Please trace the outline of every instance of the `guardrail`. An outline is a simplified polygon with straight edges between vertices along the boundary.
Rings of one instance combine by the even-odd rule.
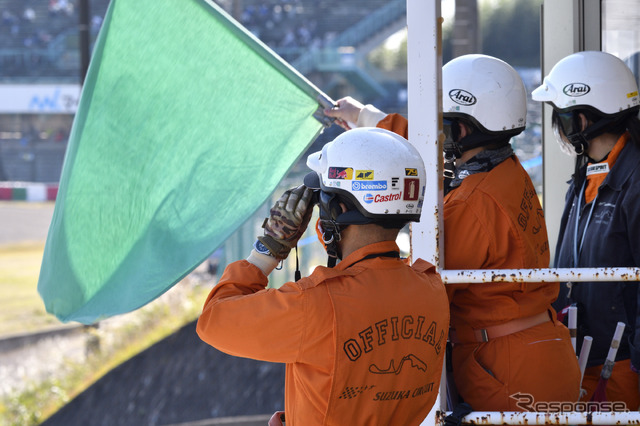
[[[55,201],[58,191],[58,183],[41,183],[19,182],[0,182],[0,200],[39,202],[48,201]]]

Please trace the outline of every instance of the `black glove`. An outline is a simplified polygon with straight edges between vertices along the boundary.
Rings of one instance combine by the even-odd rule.
[[[313,191],[302,184],[301,186],[287,190],[280,198],[270,210],[270,217],[266,219],[263,225],[265,235],[257,238],[265,246],[266,246],[271,254],[278,259],[286,259],[291,249],[296,246],[298,241],[307,228],[313,209],[313,204],[311,202]]]

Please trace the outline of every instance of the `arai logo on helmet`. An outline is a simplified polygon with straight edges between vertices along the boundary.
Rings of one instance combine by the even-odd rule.
[[[590,88],[587,84],[581,83],[570,83],[563,88],[563,93],[568,96],[575,97],[579,97],[585,95],[590,92]]]
[[[475,96],[469,92],[461,89],[454,89],[449,92],[449,96],[452,101],[461,105],[466,106],[474,105],[477,101]]]

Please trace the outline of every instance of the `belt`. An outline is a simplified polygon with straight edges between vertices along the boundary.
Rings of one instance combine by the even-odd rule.
[[[464,325],[449,329],[449,339],[452,344],[466,343],[480,343],[484,342],[518,332],[538,325],[551,320],[550,314],[547,310],[543,312],[532,316],[520,318],[501,324],[481,329],[475,329]]]

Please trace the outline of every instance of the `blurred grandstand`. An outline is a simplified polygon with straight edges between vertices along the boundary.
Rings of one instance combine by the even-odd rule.
[[[66,145],[77,104],[82,80],[80,22],[79,9],[84,5],[88,8],[89,46],[93,45],[110,0],[0,0],[0,181],[57,182],[60,175]],[[388,74],[372,66],[367,55],[392,34],[405,27],[406,0],[353,0],[346,2],[335,0],[218,0],[219,4],[238,21],[334,99],[350,95],[388,111],[404,113],[406,109],[406,73]],[[317,142],[321,144],[339,130],[333,129]]]

